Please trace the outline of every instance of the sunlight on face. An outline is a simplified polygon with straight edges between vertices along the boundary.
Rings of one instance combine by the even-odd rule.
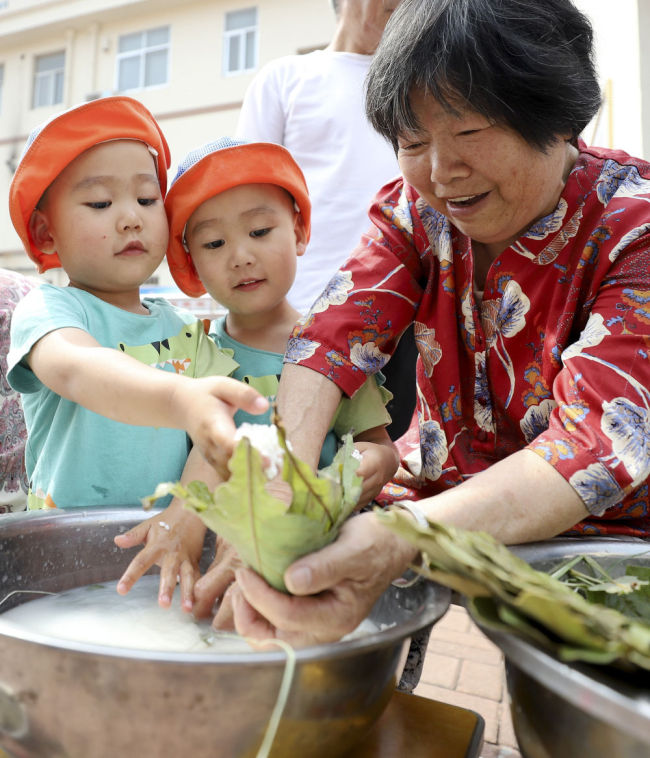
[[[398,161],[404,177],[433,208],[446,216],[463,233],[483,244],[495,255],[507,247],[535,221],[554,210],[577,152],[565,138],[560,138],[544,152],[531,145],[511,128],[493,123],[479,113],[459,106],[457,115],[448,111],[430,95],[415,91],[410,99],[420,127],[416,133],[401,136],[398,140]]]
[[[195,268],[208,293],[232,312],[252,315],[263,312],[283,301],[294,280],[298,255],[303,255],[306,240],[301,216],[295,210],[291,196],[283,188],[268,184],[248,184],[231,188],[208,200],[198,207],[187,222],[186,239]]]
[[[43,223],[40,230],[41,246],[45,252],[57,252],[72,285],[94,293],[115,292],[137,288],[155,271],[165,255],[168,239],[168,226],[154,160],[146,145],[135,140],[119,140],[99,144],[81,154],[66,167],[47,190],[37,212]]]

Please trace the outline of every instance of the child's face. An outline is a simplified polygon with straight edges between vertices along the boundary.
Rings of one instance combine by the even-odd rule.
[[[156,269],[164,257],[168,241],[168,225],[153,157],[143,143],[131,140],[119,140],[100,144],[84,152],[66,167],[48,189],[32,218],[30,228],[36,244],[45,252],[56,252],[72,284],[106,299],[137,289]]]
[[[294,208],[293,200],[287,192],[278,186],[267,184],[249,184],[235,187],[223,192],[200,205],[191,216],[186,227],[186,239],[195,268],[207,291],[232,313],[249,316],[267,313],[282,302],[294,281],[298,256],[305,252],[306,239],[302,217]]]

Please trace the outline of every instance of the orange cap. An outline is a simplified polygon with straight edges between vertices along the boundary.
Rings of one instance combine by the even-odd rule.
[[[170,271],[178,287],[189,296],[197,297],[207,292],[194,268],[191,257],[184,244],[184,231],[190,216],[205,201],[228,189],[245,184],[272,184],[282,187],[291,194],[302,215],[307,241],[310,233],[311,205],[304,175],[288,150],[277,144],[261,142],[249,143],[225,138],[207,144],[188,154],[181,164],[168,192],[165,203],[170,225],[170,235],[167,256]]]
[[[9,203],[11,220],[29,256],[36,264],[40,273],[61,265],[57,252],[46,255],[36,247],[29,232],[29,220],[44,192],[69,163],[89,148],[106,141],[121,139],[132,139],[141,141],[157,152],[155,156],[158,178],[163,196],[167,185],[167,170],[170,164],[170,152],[162,131],[151,113],[138,101],[129,97],[118,96],[97,99],[74,107],[59,114],[33,131],[29,138],[10,186]]]

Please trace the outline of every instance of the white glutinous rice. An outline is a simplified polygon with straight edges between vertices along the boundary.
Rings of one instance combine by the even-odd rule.
[[[259,451],[262,456],[266,461],[264,472],[269,480],[274,479],[280,470],[283,461],[284,451],[279,442],[277,425],[268,425],[244,423],[237,428],[234,439],[238,440],[244,437],[248,438],[252,446]]]
[[[34,599],[0,614],[0,635],[35,635],[60,641],[150,651],[190,653],[240,654],[254,651],[245,639],[233,633],[219,633],[212,629],[208,619],[196,620],[181,608],[179,588],[174,591],[171,608],[161,608],[157,602],[160,577],[156,575],[147,575],[142,577],[126,596],[117,595],[114,582],[89,585]],[[347,639],[375,633],[381,628],[367,618]]]

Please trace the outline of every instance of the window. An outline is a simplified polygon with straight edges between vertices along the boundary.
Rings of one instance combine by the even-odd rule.
[[[124,91],[162,85],[168,83],[169,37],[169,27],[165,26],[125,35],[119,36],[117,61],[118,71],[117,76],[118,80],[117,87],[119,91]]]
[[[36,57],[35,62],[33,98],[32,108],[55,105],[63,102],[63,93],[65,58],[65,51]]]
[[[226,13],[225,20],[224,45],[224,70],[226,74],[238,73],[253,70],[257,64],[257,7]]]

